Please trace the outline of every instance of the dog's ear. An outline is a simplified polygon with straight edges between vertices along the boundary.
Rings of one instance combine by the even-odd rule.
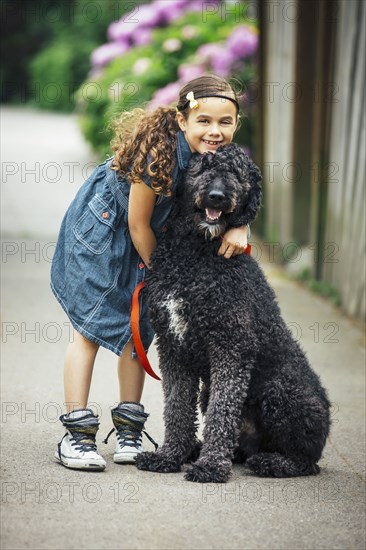
[[[249,186],[244,203],[239,208],[238,212],[236,212],[230,222],[230,226],[234,227],[238,227],[254,221],[258,213],[261,203],[262,192],[261,185],[262,176],[260,170],[248,156],[242,153],[245,157],[245,162],[240,177],[241,177],[246,188]]]
[[[189,162],[188,172],[189,176],[195,177],[209,168],[214,160],[214,153],[206,153],[202,154],[198,153],[193,153]]]
[[[205,158],[204,160],[205,155],[202,155],[198,153],[193,153],[190,159],[187,171],[183,179],[186,180],[190,177],[197,177],[205,168]],[[185,186],[181,180],[177,185],[176,192],[176,197],[177,199],[183,196],[185,190]]]

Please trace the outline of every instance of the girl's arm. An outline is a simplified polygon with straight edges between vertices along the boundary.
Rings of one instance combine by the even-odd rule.
[[[248,226],[244,224],[244,226],[233,228],[228,229],[223,236],[221,245],[217,255],[227,258],[238,255],[244,253],[245,249],[247,245],[248,233]]]
[[[156,239],[154,233],[151,228],[150,223],[156,199],[156,195],[152,189],[147,185],[142,182],[140,183],[135,183],[131,185],[129,200],[128,223],[130,233],[132,241],[137,251],[147,267],[150,268],[150,258],[156,247]]]
[[[224,234],[218,254],[227,258],[241,254],[244,252],[247,245],[248,234],[249,228],[248,223],[252,222],[256,217],[260,206],[262,193],[261,186],[261,172],[251,159],[247,158],[246,162],[248,165],[243,174],[246,183],[250,185],[249,191],[247,195],[244,207],[241,212],[237,213],[234,219],[230,221],[230,227]]]

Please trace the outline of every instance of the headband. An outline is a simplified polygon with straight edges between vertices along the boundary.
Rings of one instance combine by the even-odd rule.
[[[184,111],[188,105],[189,103],[190,109],[194,109],[198,108],[198,104],[197,99],[209,97],[217,97],[226,99],[232,101],[236,106],[239,112],[240,108],[239,104],[236,99],[227,96],[222,94],[210,93],[203,94],[194,96],[194,94],[191,90],[186,96],[187,101],[186,101],[182,107],[177,107],[178,112],[179,111]]]

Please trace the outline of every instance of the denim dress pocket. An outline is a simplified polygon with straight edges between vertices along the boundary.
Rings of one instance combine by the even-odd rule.
[[[87,208],[73,228],[73,232],[78,241],[85,245],[93,254],[102,254],[108,247],[111,243],[116,226],[118,222],[118,218],[117,214],[108,203],[106,203],[100,195],[96,194],[88,204]]]

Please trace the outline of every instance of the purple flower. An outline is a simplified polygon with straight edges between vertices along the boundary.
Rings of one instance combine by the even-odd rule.
[[[190,1],[184,0],[169,0],[168,2],[165,0],[157,0],[152,4],[155,10],[159,13],[162,24],[168,24],[180,17],[184,12],[186,8]]]
[[[211,62],[214,72],[220,76],[225,77],[229,76],[232,65],[235,60],[231,52],[223,48],[219,55],[213,58]]]
[[[101,46],[94,50],[91,55],[91,62],[94,67],[101,67],[109,63],[110,61],[126,52],[129,48],[129,45],[126,43],[118,43],[108,43]]]
[[[161,13],[165,13],[166,11],[178,9],[183,9],[188,6],[191,0],[169,0],[169,2],[166,1],[168,0],[155,0],[152,4],[156,10],[160,11]]]
[[[151,30],[149,29],[136,29],[131,36],[132,41],[134,45],[140,46],[144,46],[150,44],[152,36]]]
[[[202,75],[205,71],[205,68],[201,65],[186,64],[182,64],[178,69],[179,82],[184,83],[189,81]]]
[[[230,52],[237,58],[245,58],[250,56],[257,50],[258,44],[258,34],[254,30],[247,26],[243,25],[236,28],[230,36],[227,41],[227,47]]]
[[[179,92],[182,84],[178,81],[169,84],[163,88],[159,89],[154,95],[151,101],[148,106],[149,110],[152,110],[160,106],[167,106],[173,103],[178,101],[179,97]]]
[[[129,41],[133,32],[134,32],[137,26],[137,22],[129,22],[120,20],[115,22],[114,22],[108,27],[107,36],[110,41]]]
[[[161,17],[160,11],[156,9],[154,1],[150,4],[142,5],[137,6],[137,12],[134,10],[132,13],[131,18],[136,19],[139,27],[146,27],[151,28],[156,26],[160,23]],[[125,15],[123,19],[127,18]]]
[[[218,56],[223,52],[224,48],[220,44],[214,43],[210,43],[202,45],[198,48],[197,52],[198,58],[207,63],[211,63],[212,59]]]
[[[208,13],[214,13],[214,8],[219,6],[219,4],[220,0],[191,0],[188,6],[187,7],[187,11],[204,11],[208,10]]]
[[[235,58],[231,52],[223,45],[216,43],[209,43],[203,45],[197,50],[198,58],[203,62],[209,65],[214,71],[216,73],[221,76],[226,77],[230,74],[230,71]]]
[[[153,2],[152,4],[146,5],[138,6],[136,10],[124,15],[121,19],[111,24],[108,29],[108,38],[112,41],[129,41],[143,29],[148,29],[157,26],[160,22],[161,17],[159,11],[155,10]]]

